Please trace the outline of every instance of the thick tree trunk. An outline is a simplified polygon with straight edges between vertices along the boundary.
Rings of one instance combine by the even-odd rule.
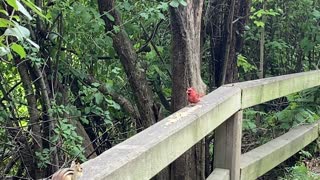
[[[146,77],[145,71],[139,64],[136,53],[133,48],[131,42],[122,25],[120,16],[116,9],[114,0],[98,0],[98,4],[100,13],[102,17],[106,24],[105,28],[107,33],[112,33],[113,45],[118,55],[126,73],[130,84],[134,94],[139,112],[140,113],[141,121],[138,125],[138,129],[144,129],[155,123],[157,121],[156,116],[153,110],[154,103],[151,89],[148,84]],[[112,21],[105,15],[105,11],[109,13],[114,17],[114,21]],[[120,31],[115,33],[114,29],[114,25],[120,27]]]
[[[172,70],[173,76],[172,85],[173,83],[172,92],[172,105],[173,111],[179,110],[187,105],[187,100],[186,91],[187,87],[194,87],[199,93],[205,93],[206,87],[201,78],[200,65],[201,65],[200,52],[200,41],[201,21],[201,17],[203,5],[203,1],[189,1],[186,7],[170,8],[172,36]],[[198,180],[205,178],[204,171],[205,171],[204,164],[204,141],[202,141],[189,150],[175,161],[171,166],[171,179]]]

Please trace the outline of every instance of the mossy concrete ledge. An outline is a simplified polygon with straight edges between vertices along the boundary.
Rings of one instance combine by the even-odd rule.
[[[114,180],[140,180],[149,179],[155,175],[172,162],[191,147],[198,142],[241,108],[241,89],[234,87],[221,87],[213,92],[202,98],[200,102],[193,106],[190,105],[184,108],[143,131],[110,149],[97,157],[82,164],[84,175],[79,179],[83,180],[94,179],[99,180],[103,179]]]
[[[310,143],[316,139],[319,135],[319,122],[313,124],[300,126],[295,128],[291,130],[287,133],[257,148],[242,155],[240,164],[241,174],[241,180],[253,180],[269,171],[270,170],[296,153]]]

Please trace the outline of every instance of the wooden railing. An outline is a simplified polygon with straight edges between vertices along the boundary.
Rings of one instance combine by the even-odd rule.
[[[254,179],[262,175],[282,162],[316,139],[319,135],[319,124],[317,123],[296,128],[281,136],[253,150],[241,155],[242,110],[249,107],[274,99],[309,88],[320,85],[320,71],[310,71],[310,72],[294,74],[257,80],[227,85],[221,87],[202,98],[200,102],[194,106],[188,106],[182,109],[134,136],[108,150],[97,157],[82,164],[84,173],[81,179],[99,179],[117,180],[128,179],[137,180],[150,179],[168,165],[207,135],[215,130],[214,172],[206,179],[240,179],[247,180]]]

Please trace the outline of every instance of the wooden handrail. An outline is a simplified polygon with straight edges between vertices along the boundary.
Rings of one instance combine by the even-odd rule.
[[[97,157],[82,164],[83,168],[83,175],[80,179],[112,179],[116,180],[129,179],[149,179],[155,175],[195,144],[211,132],[218,126],[240,109],[240,98],[241,92],[239,88],[230,87],[222,87],[202,98],[201,102],[194,106],[190,106],[186,107],[148,128],[105,152]]]
[[[84,174],[81,179],[149,179],[159,172],[204,137],[218,127],[223,130],[224,124],[231,121],[227,119],[237,112],[245,108],[312,87],[320,85],[320,71],[310,71],[310,72],[294,74],[245,82],[226,85],[219,88],[206,96],[202,98],[201,102],[194,106],[189,106],[182,109],[136,135],[117,145],[95,158],[83,163],[83,168]],[[239,163],[238,152],[241,141],[235,146],[238,150],[227,153],[232,153],[233,159],[235,163]],[[238,127],[241,136],[241,122],[238,126],[233,118],[231,125]],[[228,163],[217,163],[229,168],[241,168],[238,166],[229,166]],[[236,138],[229,137],[228,139],[239,140],[239,133],[231,134]],[[238,174],[236,178],[233,174],[239,171],[230,171],[232,179],[239,179]]]
[[[242,110],[243,109],[256,105],[278,98],[294,93],[313,87],[320,85],[320,70],[315,70],[317,71],[312,71],[300,73],[286,75],[274,77],[255,80],[226,85],[227,86],[234,86],[240,88],[242,92],[241,103]]]

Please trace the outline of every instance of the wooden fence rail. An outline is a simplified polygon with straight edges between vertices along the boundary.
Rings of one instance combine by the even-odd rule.
[[[241,179],[244,180],[256,179],[258,177],[264,174],[279,164],[293,155],[319,137],[319,123],[314,123],[314,124],[297,127],[291,130],[287,133],[253,150],[246,153],[241,156],[241,166],[240,164],[241,172]]]
[[[84,174],[81,179],[87,179],[130,180],[138,180],[149,179],[155,175],[195,144],[214,130],[216,130],[215,137],[215,158],[214,167],[217,168],[207,179],[223,179],[221,178],[232,179],[253,179],[263,174],[283,161],[274,162],[270,165],[263,162],[269,162],[268,156],[271,155],[266,153],[261,157],[255,155],[260,153],[260,149],[279,144],[274,140],[260,147],[241,156],[242,109],[309,88],[320,85],[320,71],[309,71],[311,72],[301,73],[257,80],[227,85],[221,87],[202,98],[201,102],[194,106],[190,106],[186,107],[112,148],[95,158],[83,163],[83,168]],[[296,152],[315,139],[318,135],[318,124],[308,126],[307,130],[303,133],[285,141],[288,144],[283,144],[276,153],[286,152],[289,148],[291,153],[286,153],[286,159]],[[257,166],[257,162],[260,166],[259,173],[252,173]],[[302,145],[294,148],[292,142]],[[223,177],[219,177],[221,173]]]

